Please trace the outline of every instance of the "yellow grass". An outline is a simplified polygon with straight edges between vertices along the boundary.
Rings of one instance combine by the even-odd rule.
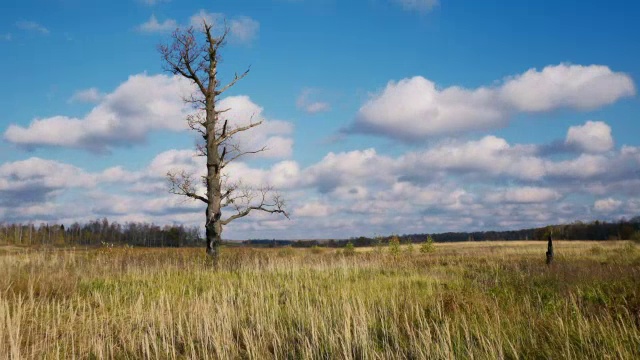
[[[404,246],[396,256],[383,249],[359,249],[349,257],[335,250],[225,248],[220,265],[215,269],[200,249],[31,249],[0,247],[0,359],[55,359],[59,358],[128,359],[209,359],[322,358],[393,359],[606,358],[632,359],[640,357],[640,250],[629,242],[556,242],[556,262],[550,267],[544,265],[545,242],[477,242],[435,245],[435,253],[421,254],[417,245],[410,254]]]

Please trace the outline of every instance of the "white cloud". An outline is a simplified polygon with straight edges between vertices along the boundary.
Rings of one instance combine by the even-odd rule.
[[[531,69],[523,74],[508,79],[499,90],[501,97],[516,110],[524,112],[540,112],[563,108],[569,108],[581,110],[589,110],[613,103],[622,98],[635,95],[635,86],[632,79],[627,74],[614,72],[606,66],[598,65],[583,66],[579,65],[560,64],[556,66],[548,66],[541,70]]]
[[[533,203],[545,203],[559,200],[561,197],[560,193],[554,189],[538,187],[532,187],[529,186],[525,187],[512,188],[490,193],[486,197],[487,201],[494,203],[520,203],[524,204]]]
[[[544,161],[532,155],[530,147],[512,146],[505,140],[494,136],[487,136],[479,140],[462,143],[446,143],[421,152],[406,153],[400,160],[409,173],[419,174],[424,171],[427,175],[442,170],[457,173],[474,173],[492,176],[508,176],[520,179],[538,180],[545,176],[546,171]]]
[[[38,32],[42,34],[47,35],[50,33],[49,29],[36,22],[32,21],[18,21],[16,24],[17,27],[23,30],[30,31]]]
[[[230,20],[230,33],[233,40],[239,43],[249,43],[256,39],[260,28],[259,22],[249,17],[245,16],[241,16]]]
[[[326,217],[332,214],[335,209],[329,205],[318,202],[309,202],[298,208],[293,212],[293,216],[300,217]]]
[[[169,150],[156,155],[147,168],[146,171],[147,176],[152,177],[164,177],[169,170],[171,172],[184,170],[185,172],[199,176],[204,175],[206,171],[206,162],[204,157],[197,156],[194,150],[190,150],[186,149],[182,150]]]
[[[572,159],[555,162],[548,161],[546,164],[548,175],[558,177],[571,178],[586,179],[596,177],[602,175],[607,174],[611,168],[611,159],[602,155],[581,154],[579,157]]]
[[[138,30],[144,32],[151,33],[168,32],[176,30],[179,27],[176,21],[172,19],[166,19],[160,23],[153,13],[148,21],[138,26]]]
[[[155,130],[183,131],[187,129],[186,118],[193,110],[182,101],[183,97],[193,91],[193,87],[185,80],[177,76],[139,74],[132,76],[111,93],[101,96],[101,100],[84,118],[75,118],[60,116],[33,120],[28,127],[10,125],[3,135],[7,141],[26,148],[34,148],[51,146],[86,149],[95,152],[107,152],[113,147],[134,145],[145,141],[148,134]],[[220,109],[231,109],[220,116],[222,120],[229,120],[229,130],[255,122],[262,120],[262,125],[239,133],[232,139],[243,151],[254,151],[266,146],[267,150],[251,157],[276,158],[291,157],[293,145],[292,133],[294,128],[289,122],[264,118],[263,108],[254,103],[246,96],[234,96],[222,99],[218,104]],[[81,93],[84,98],[98,96],[97,91],[90,90]]]
[[[104,96],[97,88],[93,87],[87,89],[76,91],[70,98],[68,102],[72,103],[77,102],[92,103],[96,103],[100,101]]]
[[[404,10],[412,11],[416,11],[425,12],[431,10],[439,4],[439,0],[393,0],[402,6]]]
[[[368,182],[377,181],[384,181],[393,182],[394,176],[390,170],[396,167],[393,159],[389,157],[377,155],[375,149],[371,149],[351,151],[350,152],[336,153],[331,152],[324,157],[321,161],[309,167],[303,171],[302,180],[305,184],[317,187],[321,193],[331,191],[340,186],[364,184]]]
[[[321,101],[316,101],[312,100],[312,96],[316,93],[316,90],[309,88],[304,88],[296,101],[296,106],[300,109],[310,114],[315,114],[328,111],[331,109],[330,103]]]
[[[317,162],[303,167],[292,159],[272,163],[234,162],[224,169],[231,181],[241,180],[248,186],[272,185],[284,194],[293,220],[282,220],[261,214],[240,221],[225,229],[225,238],[332,238],[378,234],[509,229],[593,219],[614,220],[621,216],[635,216],[640,205],[638,173],[640,166],[640,148],[629,146],[599,154],[585,154],[561,160],[539,157],[535,146],[511,143],[494,136],[486,136],[477,140],[441,142],[423,150],[415,150],[396,156],[380,154],[374,149],[329,153]],[[206,170],[204,158],[196,156],[193,149],[175,149],[158,154],[146,167],[130,170],[117,166],[92,172],[67,164],[35,158],[0,165],[0,214],[8,221],[83,221],[104,216],[117,221],[151,221],[162,224],[178,222],[190,225],[202,225],[204,207],[201,203],[168,193],[165,175],[168,170],[183,170],[201,177]],[[232,127],[246,123],[252,114],[262,114],[262,109],[245,97],[233,97],[229,101],[240,111],[233,115]],[[260,136],[264,139],[281,136],[269,134],[290,131],[290,125],[274,121],[268,131]],[[198,183],[197,191],[204,195],[204,187]]]
[[[229,129],[245,126],[253,122],[263,121],[262,124],[254,128],[238,133],[234,137],[234,142],[239,146],[242,151],[253,151],[258,150],[265,146],[267,150],[251,156],[254,157],[283,158],[291,157],[293,150],[293,140],[289,137],[293,131],[293,127],[291,123],[279,120],[269,120],[265,119],[263,113],[264,109],[251,101],[248,96],[231,96],[220,101],[218,106],[222,109],[231,109],[219,115],[222,121],[228,120]]]
[[[88,189],[95,186],[96,177],[74,166],[54,161],[34,157],[24,160],[0,164],[0,208],[7,208],[11,213],[6,217],[10,219],[17,216],[27,216],[34,215],[32,206],[42,206],[50,202],[67,189],[76,188],[83,188]]]
[[[605,198],[607,199],[602,199],[595,201],[594,206],[594,210],[605,213],[614,211],[620,208],[622,204],[622,201],[611,198]]]
[[[397,82],[390,82],[382,93],[374,97],[362,106],[358,113],[354,129],[359,132],[367,132],[381,134],[396,138],[414,140],[429,136],[496,127],[506,122],[506,113],[495,98],[495,93],[488,89],[482,88],[475,90],[469,90],[457,87],[452,87],[441,90],[437,89],[434,83],[422,77],[415,77]]]
[[[599,121],[587,121],[583,126],[574,126],[570,127],[567,133],[565,144],[569,146],[577,148],[579,150],[591,153],[597,153],[609,151],[613,148],[614,142],[611,133],[611,128],[606,123]]]
[[[293,189],[301,184],[301,173],[298,163],[288,160],[279,162],[267,169],[250,167],[247,163],[241,162],[234,162],[225,168],[224,173],[229,176],[229,180],[233,183],[240,181],[244,184],[249,186],[258,187],[264,185],[269,185],[279,189]]]
[[[88,187],[94,184],[95,179],[82,170],[74,166],[54,161],[33,157],[26,160],[5,163],[0,166],[0,178],[5,179],[0,187],[1,190],[16,190],[20,188],[29,187],[35,183],[47,188],[54,189],[66,187]]]
[[[220,13],[211,13],[201,9],[195,14],[191,16],[189,24],[195,28],[202,28],[204,22],[217,28],[222,28],[224,21],[224,14]]]
[[[502,84],[498,86],[467,89],[455,86],[440,89],[431,81],[419,76],[402,80],[398,82],[389,82],[382,92],[374,96],[361,107],[353,124],[348,128],[346,132],[372,133],[403,140],[418,140],[431,136],[497,128],[506,125],[512,116],[518,113],[551,111],[555,109],[566,108],[581,110],[593,109],[610,104],[624,97],[634,96],[635,92],[634,83],[628,75],[611,71],[608,67],[595,65],[587,66],[561,64],[554,66],[547,66],[541,71],[531,69],[523,74],[505,79]]]
[[[224,28],[224,26],[228,26],[229,30],[229,40],[233,42],[246,44],[250,43],[257,38],[260,29],[260,25],[258,21],[247,16],[239,16],[227,20],[224,14],[220,13],[213,13],[202,9],[190,17],[189,24],[195,28],[202,28],[204,22],[213,26],[214,32],[221,32]]]
[[[161,75],[150,76],[142,74],[131,76],[113,92],[104,96],[103,100],[83,118],[75,118],[60,116],[33,120],[27,128],[16,125],[10,125],[4,135],[5,139],[15,144],[29,148],[52,146],[88,149],[92,151],[103,152],[114,146],[127,146],[144,141],[150,131],[158,129],[177,131],[186,129],[185,118],[189,110],[180,97],[191,92],[192,88],[186,81],[178,77]]]

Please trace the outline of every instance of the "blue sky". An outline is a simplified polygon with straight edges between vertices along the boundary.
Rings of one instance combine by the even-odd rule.
[[[322,238],[380,234],[522,228],[576,220],[611,219],[640,215],[640,151],[637,86],[640,52],[640,5],[627,1],[533,1],[387,0],[346,1],[328,0],[198,1],[142,0],[103,1],[57,0],[2,3],[0,14],[0,138],[0,221],[55,221],[67,223],[106,216],[117,221],[199,224],[203,213],[201,206],[172,196],[163,177],[167,170],[182,168],[203,171],[193,153],[194,135],[186,131],[180,95],[190,87],[163,71],[157,45],[169,41],[171,31],[200,18],[225,19],[232,29],[228,45],[224,48],[221,74],[224,81],[251,65],[251,73],[222,100],[234,106],[233,118],[242,123],[250,113],[266,121],[241,143],[267,143],[270,153],[235,164],[229,175],[254,185],[271,183],[287,198],[292,220],[261,215],[229,225],[224,235],[231,238]]]

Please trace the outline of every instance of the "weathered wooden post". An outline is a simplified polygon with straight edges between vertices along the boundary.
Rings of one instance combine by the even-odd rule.
[[[550,230],[548,237],[548,249],[546,253],[546,264],[549,265],[552,263],[554,254],[553,250],[552,233]]]

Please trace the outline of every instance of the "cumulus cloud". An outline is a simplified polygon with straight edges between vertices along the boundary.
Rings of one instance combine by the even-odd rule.
[[[248,96],[231,96],[220,101],[219,106],[222,109],[229,109],[229,111],[225,112],[220,115],[222,121],[228,121],[228,125],[230,129],[246,126],[253,122],[263,121],[262,124],[254,128],[238,133],[234,137],[234,144],[242,151],[253,151],[260,150],[264,145],[265,151],[252,155],[252,157],[283,158],[290,157],[293,151],[293,140],[289,137],[293,131],[293,127],[291,123],[279,120],[265,120],[263,113],[264,109],[258,105],[252,102]]]
[[[69,98],[68,102],[72,103],[76,102],[91,103],[96,103],[100,101],[104,96],[97,88],[93,87],[86,89],[77,91]]]
[[[547,171],[550,176],[583,179],[591,178],[606,174],[611,168],[610,163],[611,159],[605,156],[601,155],[582,154],[576,158],[555,162],[551,161],[547,162]]]
[[[460,174],[471,173],[484,174],[490,176],[499,176],[504,175],[520,179],[527,179],[532,180],[541,179],[546,173],[544,161],[533,155],[533,149],[525,146],[512,146],[504,139],[493,136],[486,136],[479,140],[462,143],[452,142],[439,145],[424,151],[407,153],[400,160],[410,174],[418,174],[423,171],[430,172],[442,170]]]
[[[329,152],[322,160],[304,170],[302,182],[308,185],[317,187],[320,192],[329,192],[340,186],[361,184],[372,181],[381,180],[391,181],[395,177],[389,170],[395,168],[394,160],[389,157],[378,155],[374,149],[370,149],[353,151],[340,153]]]
[[[594,210],[605,213],[614,211],[620,208],[622,204],[622,201],[611,198],[605,198],[607,199],[602,199],[595,201],[594,206]]]
[[[499,137],[487,136],[476,140],[440,142],[422,150],[414,150],[393,157],[370,149],[330,153],[315,163],[303,166],[291,159],[270,163],[234,162],[224,169],[231,182],[241,180],[248,186],[272,185],[283,193],[288,202],[293,220],[281,220],[261,214],[235,223],[224,231],[227,238],[273,237],[277,238],[342,237],[377,234],[523,228],[578,220],[613,219],[620,216],[635,216],[640,205],[639,190],[640,148],[631,146],[596,154],[568,154],[560,160],[539,157],[535,146],[510,143]],[[204,204],[167,193],[166,172],[183,170],[200,177],[206,172],[205,159],[196,155],[193,149],[175,149],[160,153],[143,168],[131,170],[116,166],[92,173],[68,164],[36,158],[0,165],[0,214],[8,220],[30,220],[73,221],[105,216],[118,221],[153,221],[160,224],[178,222],[190,225],[202,225]],[[262,109],[249,106],[248,98],[237,97],[229,100],[244,111],[233,115],[240,125]],[[204,195],[204,187],[198,184],[197,191]]]
[[[7,141],[28,149],[43,147],[62,147],[83,149],[99,153],[107,152],[113,147],[134,145],[145,141],[148,134],[155,130],[184,131],[187,127],[185,118],[194,111],[182,101],[183,97],[193,91],[193,87],[185,80],[177,76],[139,74],[132,76],[111,93],[101,96],[100,102],[83,118],[60,116],[33,120],[28,126],[10,125],[4,133],[4,137]],[[290,136],[293,130],[291,123],[279,120],[264,119],[263,108],[254,103],[246,95],[223,98],[218,106],[231,109],[221,115],[222,120],[229,120],[229,127],[246,125],[250,122],[264,120],[262,125],[238,134],[233,138],[243,151],[253,151],[265,146],[269,150],[253,156],[276,158],[289,157],[292,152],[293,141]],[[86,96],[97,95],[91,90]]]
[[[423,139],[431,136],[497,128],[506,125],[514,114],[542,112],[563,108],[582,110],[594,109],[635,94],[635,85],[628,75],[611,71],[608,67],[596,65],[588,66],[561,64],[554,66],[548,66],[540,71],[532,69],[518,76],[506,78],[500,85],[473,89],[467,89],[456,86],[440,89],[431,80],[418,76],[389,83],[381,93],[375,95],[360,108],[354,122],[346,129],[347,133],[368,133],[381,135],[407,141]]]
[[[330,103],[321,101],[316,101],[312,99],[313,95],[318,91],[310,88],[304,88],[296,101],[296,105],[299,109],[304,111],[310,114],[315,114],[328,111],[331,109]]]
[[[259,22],[247,16],[241,16],[236,18],[231,19],[229,26],[231,35],[233,40],[240,43],[249,43],[256,39],[260,28]]]
[[[587,121],[583,126],[574,126],[570,127],[567,133],[565,144],[569,146],[574,147],[579,150],[591,153],[597,153],[609,151],[613,148],[614,142],[611,133],[611,128],[606,123],[599,121]]]
[[[179,27],[176,21],[172,19],[166,19],[160,23],[153,13],[148,21],[138,26],[138,30],[143,32],[150,33],[158,33],[174,31]]]
[[[34,157],[24,160],[0,164],[0,205],[10,207],[19,205],[23,203],[41,203],[49,201],[63,189],[78,187],[89,188],[95,185],[95,177],[74,166],[56,161]]]
[[[475,90],[469,90],[457,87],[452,87],[441,90],[436,88],[436,84],[422,77],[415,77],[397,82],[390,82],[382,93],[374,97],[362,106],[359,111],[355,123],[349,131],[379,134],[407,140],[416,140],[424,137],[472,130],[493,128],[506,122],[506,113],[495,98],[495,93],[488,89],[482,88]]]
[[[190,17],[189,24],[196,28],[202,28],[204,22],[213,26],[216,32],[222,32],[224,26],[228,26],[229,32],[229,40],[233,42],[246,44],[250,43],[257,38],[259,32],[260,26],[258,21],[247,16],[240,16],[231,18],[227,20],[225,15],[221,13],[213,13],[202,9]]]
[[[76,118],[61,116],[33,120],[27,128],[11,124],[3,135],[7,141],[26,148],[52,146],[87,149],[96,152],[104,152],[114,146],[127,146],[144,141],[150,131],[158,129],[177,131],[186,129],[185,118],[190,110],[183,103],[181,95],[190,93],[192,88],[186,81],[178,77],[161,75],[149,76],[145,74],[131,76],[113,92],[104,96],[103,100],[83,118]]]
[[[556,66],[548,66],[541,70],[531,69],[523,74],[507,79],[498,90],[505,102],[518,111],[527,112],[540,112],[563,108],[569,108],[581,110],[589,110],[614,103],[618,100],[635,94],[635,86],[633,80],[626,74],[613,72],[608,66],[594,65],[587,66],[577,65],[561,64]]]
[[[218,28],[223,25],[224,19],[224,14],[220,13],[216,13],[208,12],[202,9],[190,17],[189,25],[195,28],[203,28],[203,24],[204,22]]]
[[[545,203],[559,200],[561,197],[560,193],[554,189],[538,187],[527,187],[511,188],[491,193],[486,196],[487,201],[494,203],[519,203],[523,204],[536,203]]]
[[[305,217],[325,217],[331,215],[335,209],[329,205],[318,202],[309,202],[296,209],[293,213],[294,216]]]

